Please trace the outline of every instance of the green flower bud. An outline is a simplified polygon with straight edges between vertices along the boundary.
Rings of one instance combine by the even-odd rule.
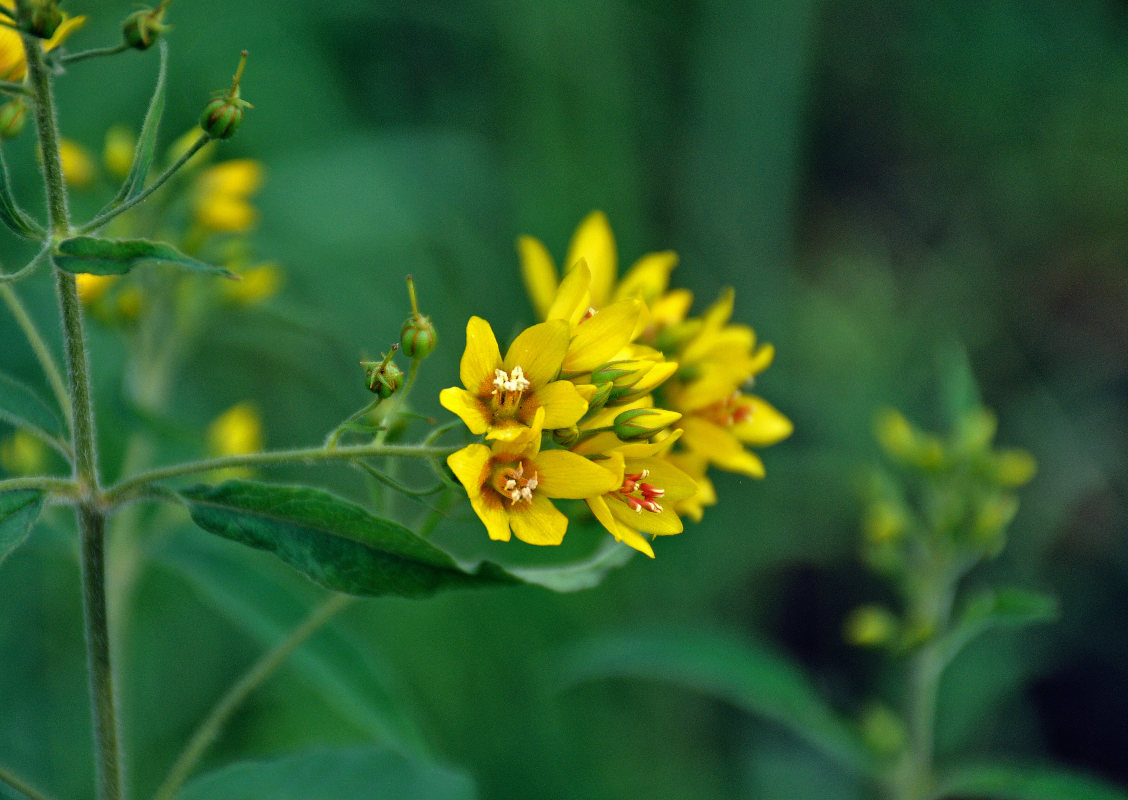
[[[18,29],[42,39],[50,39],[62,23],[64,16],[58,7],[56,0],[31,0],[19,8]]]
[[[634,360],[618,360],[605,363],[592,372],[591,381],[596,384],[611,382],[614,388],[629,388],[635,384],[649,371],[650,362]]]
[[[898,620],[888,609],[872,604],[855,608],[846,619],[843,630],[845,639],[852,645],[864,647],[874,647],[884,645],[892,641],[897,634],[900,626]]]
[[[589,403],[588,413],[601,409],[607,403],[614,387],[611,382],[604,382],[606,383],[596,384],[596,391]]]
[[[129,15],[123,23],[122,30],[125,42],[132,48],[143,51],[151,47],[163,33],[171,27],[162,23],[167,2],[161,3],[156,9],[144,8]]]
[[[21,98],[16,98],[0,106],[0,139],[12,139],[20,133],[25,124],[27,108],[25,100]]]
[[[902,752],[908,741],[908,734],[903,720],[886,706],[878,704],[867,708],[863,713],[860,720],[860,726],[862,738],[871,750],[881,756],[891,758]]]
[[[570,448],[579,441],[580,433],[578,426],[574,425],[570,427],[553,430],[552,435],[555,442],[565,448]]]
[[[404,381],[404,374],[391,359],[394,354],[399,348],[399,344],[394,344],[388,354],[380,362],[373,362],[363,361],[359,363],[365,368],[366,384],[368,389],[383,399],[387,399],[401,387]]]
[[[630,409],[616,416],[613,425],[613,429],[616,436],[625,441],[635,439],[644,439],[655,435],[680,419],[682,414],[664,409],[652,408]]]
[[[244,50],[230,90],[225,94],[221,94],[208,102],[201,115],[200,126],[212,139],[227,139],[234,135],[241,123],[246,109],[254,106],[240,98],[239,82],[244,69],[248,53]]]
[[[428,356],[433,350],[437,342],[437,336],[434,326],[428,317],[421,314],[418,309],[413,279],[409,274],[407,280],[413,313],[404,323],[401,330],[401,343],[403,352],[412,359],[420,360]]]

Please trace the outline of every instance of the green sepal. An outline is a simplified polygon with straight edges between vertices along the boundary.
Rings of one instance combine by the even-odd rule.
[[[160,63],[157,81],[136,145],[132,164],[129,172],[113,201],[97,216],[131,199],[143,191],[148,174],[155,157],[157,135],[166,100],[168,49],[168,43],[162,39],[159,43],[160,51]]]
[[[127,240],[113,240],[87,236],[78,236],[61,241],[52,256],[53,263],[60,269],[76,274],[118,275],[127,273],[136,266],[147,263],[161,263],[177,265],[194,271],[219,275],[238,280],[237,276],[225,269],[199,261],[181,252],[170,244],[139,239]]]
[[[14,490],[0,493],[0,563],[27,538],[41,511],[44,499],[43,492],[36,490]]]
[[[1000,800],[1128,800],[1128,792],[1096,778],[1059,768],[1039,766],[975,765],[954,769],[940,780],[933,797],[988,798]]]
[[[254,548],[270,552],[312,580],[332,590],[364,596],[394,595],[413,598],[426,597],[445,589],[534,584],[559,592],[575,591],[596,585],[617,562],[602,551],[587,562],[542,569],[508,569],[488,561],[463,566],[443,551],[396,522],[372,515],[367,509],[319,489],[233,480],[214,486],[203,485],[180,490],[194,522],[204,530]]]
[[[0,147],[0,219],[8,228],[21,237],[41,241],[44,235],[44,228],[19,207],[12,192],[6,161]]]

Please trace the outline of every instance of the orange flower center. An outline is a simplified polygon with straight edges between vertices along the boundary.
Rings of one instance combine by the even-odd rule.
[[[515,463],[496,464],[490,479],[490,485],[500,496],[508,500],[511,506],[522,504],[527,505],[531,503],[533,494],[539,483],[537,471],[534,464],[527,459],[522,458]]]
[[[496,416],[505,417],[515,417],[524,393],[530,389],[531,384],[524,374],[522,369],[519,365],[514,367],[509,373],[501,369],[495,369],[495,376],[492,381],[491,400],[491,405]]]
[[[742,402],[744,398],[740,391],[735,391],[730,397],[702,409],[702,415],[708,419],[723,427],[729,427],[747,420],[752,416],[753,408],[749,403]]]

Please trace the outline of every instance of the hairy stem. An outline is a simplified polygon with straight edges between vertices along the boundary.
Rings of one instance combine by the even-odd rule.
[[[154,795],[153,800],[172,800],[205,752],[222,730],[225,723],[250,694],[277,670],[295,650],[341,611],[356,601],[356,597],[343,594],[334,594],[312,612],[282,641],[261,656],[219,700],[198,727],[178,757],[165,780]]]

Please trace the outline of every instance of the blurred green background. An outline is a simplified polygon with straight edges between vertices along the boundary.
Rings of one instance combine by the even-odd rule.
[[[710,630],[766,641],[804,663],[833,704],[854,713],[876,694],[897,698],[896,671],[841,642],[841,620],[855,604],[885,596],[857,559],[860,471],[876,457],[870,426],[878,408],[892,403],[928,428],[942,426],[944,354],[965,347],[986,404],[999,412],[1001,444],[1029,448],[1040,462],[1001,558],[968,582],[1006,580],[1059,595],[1060,622],[977,642],[942,684],[939,758],[992,754],[1016,761],[1056,761],[1125,784],[1128,706],[1128,469],[1128,6],[1118,0],[1028,4],[1012,0],[770,0],[763,2],[280,2],[197,0],[172,3],[170,79],[162,146],[190,128],[211,91],[227,85],[242,48],[250,50],[243,95],[256,106],[219,157],[254,157],[267,165],[255,250],[285,265],[286,289],[265,308],[213,330],[179,375],[168,422],[183,434],[162,458],[192,450],[189,434],[239,399],[257,402],[271,447],[311,444],[367,399],[355,361],[387,349],[408,309],[402,276],[411,272],[444,341],[423,372],[414,405],[445,420],[436,392],[455,382],[467,316],[487,316],[502,337],[531,322],[512,242],[521,232],[539,236],[559,260],[574,226],[594,207],[609,214],[624,266],[649,250],[678,250],[675,284],[694,290],[699,311],[726,284],[737,287],[737,316],[778,349],[756,390],[795,420],[795,436],[765,453],[766,481],[720,476],[720,505],[592,592],[560,596],[532,588],[365,602],[334,623],[240,712],[206,763],[290,753],[305,746],[389,741],[469,774],[482,798],[864,798],[850,778],[792,736],[706,695],[670,684],[614,679],[565,686],[558,665],[588,638],[642,630]],[[136,797],[152,792],[185,735],[234,676],[305,613],[321,592],[265,555],[212,540],[177,518],[170,535],[143,537],[146,564],[119,651],[125,732]],[[59,511],[0,568],[0,759],[62,798],[91,796],[89,731],[73,536]],[[57,83],[63,133],[97,151],[111,123],[140,123],[157,68],[153,51],[75,64]],[[112,475],[132,420],[120,401],[123,351],[116,333],[91,330],[106,469]],[[460,553],[525,559],[523,544],[493,545],[463,504],[436,535]],[[113,43],[130,2],[73,2],[64,7],[91,16],[70,49]],[[38,386],[40,375],[7,314],[0,314],[2,369]],[[38,208],[32,136],[4,145],[19,197]],[[43,328],[58,341],[47,272],[21,286]],[[330,468],[284,473],[354,492],[356,479]],[[29,250],[2,235],[0,257],[8,270]],[[580,553],[602,534],[576,525],[568,541]],[[110,184],[74,205],[88,215],[111,193]]]

